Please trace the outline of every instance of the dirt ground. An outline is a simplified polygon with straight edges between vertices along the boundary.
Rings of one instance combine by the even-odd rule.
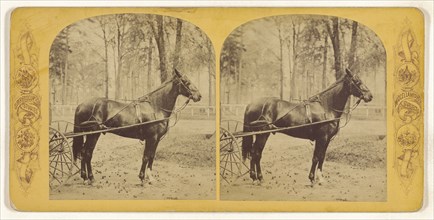
[[[50,190],[50,199],[77,199],[81,200],[104,199],[111,200],[115,199],[162,200],[168,199],[175,200],[208,200],[215,199],[215,188],[216,184],[215,171],[215,136],[211,136],[215,130],[215,121],[209,120],[181,120],[174,127],[170,129],[169,134],[162,140],[158,146],[153,168],[153,174],[156,180],[150,185],[146,183],[143,187],[138,176],[141,165],[141,159],[143,154],[144,146],[137,140],[120,137],[112,134],[101,135],[95,150],[92,162],[95,180],[94,186],[85,185],[78,173],[65,184],[56,189]]]
[[[285,201],[289,200],[304,201],[385,201],[387,197],[386,182],[386,125],[384,121],[362,121],[352,120],[338,135],[329,146],[323,168],[323,174],[326,181],[321,185],[316,184],[312,187],[308,175],[310,169],[313,152],[313,145],[308,141],[287,136],[281,134],[271,135],[264,149],[262,159],[262,172],[264,176],[264,182],[260,185],[254,185],[248,174],[230,184],[221,181],[221,200],[278,200]]]

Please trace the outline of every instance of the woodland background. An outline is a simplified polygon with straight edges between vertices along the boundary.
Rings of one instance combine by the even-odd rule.
[[[260,19],[249,22],[234,30],[226,40],[220,57],[221,61],[221,103],[226,104],[246,104],[258,97],[269,96],[279,97],[286,100],[302,100],[314,95],[325,89],[345,73],[345,68],[349,68],[354,73],[359,75],[373,94],[374,98],[370,105],[385,107],[386,103],[385,93],[386,87],[386,54],[381,42],[375,33],[361,24],[350,20],[334,17],[307,15],[293,15],[291,16],[277,16]]]
[[[144,14],[114,14],[88,18],[72,24],[62,30],[55,39],[51,47],[49,61],[50,82],[51,88],[51,103],[55,105],[77,104],[91,97],[105,97],[121,101],[127,101],[135,99],[155,89],[163,82],[172,76],[174,68],[187,75],[198,88],[203,97],[200,105],[206,105],[213,106],[215,102],[215,59],[214,50],[209,39],[199,28],[185,21],[167,16]]]

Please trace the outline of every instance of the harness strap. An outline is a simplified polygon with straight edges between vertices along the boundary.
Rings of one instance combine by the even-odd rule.
[[[304,102],[305,107],[306,111],[306,114],[308,122],[311,123],[313,122],[312,116],[312,112],[311,111],[309,102]]]
[[[136,115],[140,123],[142,123],[141,110],[140,106],[139,104],[135,102],[134,104]]]

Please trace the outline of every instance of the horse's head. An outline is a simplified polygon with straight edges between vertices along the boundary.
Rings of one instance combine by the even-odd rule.
[[[349,85],[350,94],[357,97],[361,99],[363,99],[364,102],[369,102],[373,99],[373,95],[372,94],[368,88],[362,81],[359,77],[358,75],[354,74],[353,75],[349,69],[346,69],[346,74],[345,78]]]
[[[179,89],[179,93],[184,96],[190,98],[195,102],[196,102],[200,101],[202,96],[201,95],[199,91],[195,85],[191,83],[191,81],[186,77],[188,76],[183,75],[175,69],[174,72],[175,84],[176,82]]]

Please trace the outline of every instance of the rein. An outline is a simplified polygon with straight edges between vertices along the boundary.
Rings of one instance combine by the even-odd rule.
[[[289,110],[283,115],[272,122],[269,122],[265,124],[257,125],[243,125],[250,128],[266,127],[264,126],[267,126],[272,125],[283,118],[295,109],[303,105],[305,105],[305,101],[308,101],[313,102],[317,101],[321,102],[319,96],[332,89],[336,87],[342,82],[348,80],[344,77],[343,77],[326,89],[310,97],[306,100],[302,102],[301,102]],[[336,110],[338,109],[331,108],[333,111],[346,114],[346,121],[345,123],[341,128],[345,127],[347,125],[351,118],[351,112],[359,105],[362,100],[362,98],[358,98],[358,99],[349,110]],[[355,86],[361,93],[363,91],[355,84],[354,83],[352,79],[355,76],[351,76],[351,79],[349,79],[349,82]],[[263,111],[265,104],[264,102],[264,105],[260,117],[259,115],[258,121],[262,116],[263,118]],[[336,121],[341,119],[344,117],[339,117],[334,119],[336,119]]]
[[[171,110],[165,109],[160,107],[160,109],[168,113],[172,113],[176,114],[183,110],[189,103],[191,99],[190,96],[184,103],[182,106],[177,109],[173,110]]]
[[[189,88],[185,85],[184,84],[181,79],[176,78],[172,78],[172,79],[167,81],[162,84],[156,89],[142,96],[135,100],[133,100],[128,104],[122,108],[115,114],[103,122],[100,122],[96,124],[86,125],[75,125],[74,123],[74,127],[81,128],[91,128],[91,127],[103,125],[114,118],[128,107],[139,102],[148,102],[148,96],[166,87],[166,85],[174,81],[175,79],[179,81],[179,85],[180,84],[186,89],[191,92]],[[165,108],[160,107],[161,110],[168,113],[174,113],[174,116],[171,116],[163,119],[164,121],[164,119],[168,120],[174,117],[176,118],[176,122],[175,123],[172,127],[178,122],[178,113],[184,109],[187,106],[191,99],[191,97],[189,97],[186,101],[180,108],[173,110],[163,109]],[[93,113],[97,102],[95,102],[92,110],[92,114],[88,120],[86,121],[91,122],[90,119],[95,116],[93,116]],[[143,123],[136,124],[137,126],[142,125],[147,123],[145,122]],[[156,120],[159,121],[161,120]]]

